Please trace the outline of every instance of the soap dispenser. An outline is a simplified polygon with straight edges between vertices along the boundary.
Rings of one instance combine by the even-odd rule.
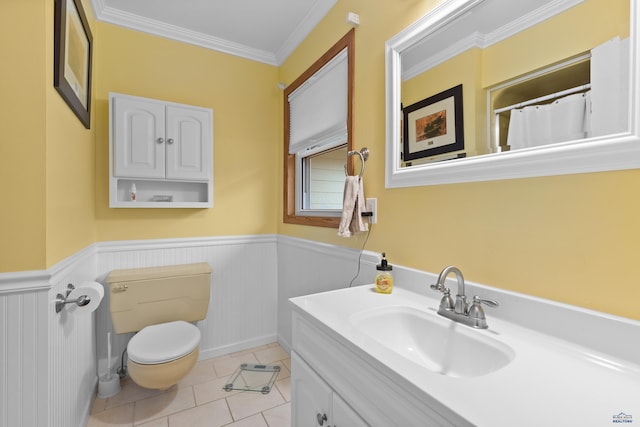
[[[393,285],[393,277],[391,273],[392,269],[392,265],[388,264],[385,253],[382,253],[382,259],[380,264],[376,266],[378,273],[375,280],[375,291],[379,293],[388,294],[392,293]]]

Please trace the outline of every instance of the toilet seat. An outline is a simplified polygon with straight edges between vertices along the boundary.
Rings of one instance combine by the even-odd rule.
[[[157,364],[166,363],[180,358],[189,354],[199,347],[201,336],[200,330],[193,324],[183,321],[174,321],[171,322],[147,326],[131,338],[127,346],[128,359],[139,364]]]

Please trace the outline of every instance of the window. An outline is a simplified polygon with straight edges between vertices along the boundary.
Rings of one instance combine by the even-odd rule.
[[[352,113],[354,30],[351,30],[284,91],[285,124],[284,222],[337,228],[341,211],[346,163],[350,174],[354,165],[352,159],[347,159],[347,151],[352,149]]]

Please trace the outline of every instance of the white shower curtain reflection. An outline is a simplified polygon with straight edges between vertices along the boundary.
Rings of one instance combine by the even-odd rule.
[[[573,140],[588,137],[590,120],[589,116],[590,96],[587,92],[575,94],[561,98],[549,104],[528,106],[520,109],[515,109],[511,111],[507,142],[511,150],[526,148]]]

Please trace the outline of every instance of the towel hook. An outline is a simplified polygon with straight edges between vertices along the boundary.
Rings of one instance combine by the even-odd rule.
[[[365,163],[369,156],[369,150],[367,147],[363,147],[360,151],[353,150],[347,152],[347,156],[348,158],[352,156],[357,154],[360,157],[361,161],[361,168],[360,172],[358,176],[360,179],[363,176],[365,168]],[[344,167],[345,171],[345,175],[347,175],[348,177],[347,170],[347,166],[345,163]]]

